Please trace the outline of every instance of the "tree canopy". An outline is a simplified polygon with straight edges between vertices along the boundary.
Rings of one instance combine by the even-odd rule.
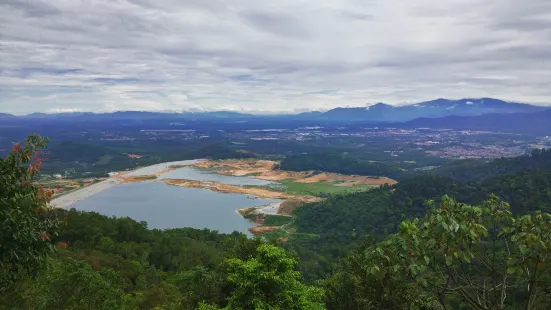
[[[4,290],[16,280],[28,274],[33,275],[43,267],[49,253],[53,251],[52,239],[58,232],[59,223],[52,213],[48,203],[52,193],[33,182],[35,176],[39,171],[42,163],[41,156],[43,150],[46,146],[47,140],[35,134],[29,137],[23,145],[15,144],[6,158],[0,158],[0,291]]]

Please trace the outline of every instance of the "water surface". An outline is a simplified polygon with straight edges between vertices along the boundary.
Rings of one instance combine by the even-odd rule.
[[[199,170],[194,168],[188,167],[183,167],[185,168],[180,168],[161,175],[160,179],[183,179],[203,181],[214,181],[226,184],[242,186],[248,185],[252,185],[263,186],[273,184],[273,182],[264,180],[256,179],[251,177],[245,176],[240,177],[217,174],[216,172],[212,171]]]
[[[268,204],[280,201],[276,199],[248,199],[246,195],[240,194],[231,194],[215,192],[203,189],[181,187],[168,185],[163,182],[143,182],[118,185],[91,196],[70,206],[82,211],[93,211],[105,215],[123,217],[127,216],[137,221],[146,221],[149,228],[161,229],[191,227],[200,229],[207,228],[224,233],[230,233],[234,231],[248,233],[248,228],[256,226],[237,213],[237,209]]]

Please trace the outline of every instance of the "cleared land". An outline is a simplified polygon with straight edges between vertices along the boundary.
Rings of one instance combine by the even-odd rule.
[[[387,184],[392,185],[398,182],[394,180],[383,176],[377,177],[351,175],[345,175],[333,173],[316,173],[312,171],[299,172],[278,170],[274,169],[279,162],[274,161],[250,159],[242,159],[238,160],[224,160],[218,161],[208,160],[202,161],[191,166],[201,169],[217,170],[221,174],[236,176],[248,176],[259,179],[273,181],[279,181],[290,180],[300,183],[324,183],[333,184],[344,187],[358,185],[372,185],[377,186]]]
[[[201,188],[224,193],[236,193],[245,194],[262,198],[291,199],[299,200],[305,202],[311,202],[320,201],[322,198],[306,195],[294,195],[279,191],[276,191],[260,187],[246,187],[221,183],[220,182],[210,181],[185,180],[181,179],[163,179],[162,181],[170,185],[195,188]]]
[[[53,207],[60,208],[64,208],[69,206],[79,201],[89,197],[97,193],[102,191],[115,185],[120,184],[121,180],[116,178],[112,178],[105,180],[69,193],[60,197],[54,199],[49,203]]]

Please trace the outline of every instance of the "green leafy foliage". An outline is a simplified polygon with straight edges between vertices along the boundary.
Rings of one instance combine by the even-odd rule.
[[[544,281],[549,272],[551,256],[551,215],[539,212],[534,214],[515,218],[509,210],[509,205],[494,196],[479,206],[474,206],[458,203],[453,199],[445,196],[439,206],[422,219],[406,220],[399,225],[399,232],[365,250],[366,259],[364,268],[376,279],[386,279],[399,275],[394,281],[414,283],[438,299],[443,307],[450,303],[450,296],[473,309],[503,309],[522,305],[526,309],[536,309],[543,304],[551,307],[551,302],[538,295],[538,291],[550,284]]]
[[[325,309],[322,303],[323,291],[317,288],[306,286],[299,281],[301,275],[293,269],[297,262],[292,258],[288,257],[284,250],[268,244],[258,246],[254,257],[245,261],[237,258],[228,260],[228,279],[232,286],[232,291],[227,309],[312,309]]]
[[[30,309],[96,309],[100,310],[123,309],[123,292],[121,284],[123,280],[119,273],[111,269],[103,269],[98,272],[94,272],[89,264],[82,261],[66,260],[64,261],[54,261],[49,270],[41,275],[34,281],[29,281],[27,285],[23,287],[22,292],[25,308]]]
[[[291,309],[309,309],[301,306],[321,301],[322,292],[303,285],[299,282],[300,274],[294,270],[296,261],[288,256],[284,250],[266,244],[259,239],[250,239],[241,233],[219,234],[215,231],[186,228],[165,230],[149,230],[144,222],[137,222],[127,218],[113,218],[94,213],[58,210],[59,214],[67,220],[54,240],[68,246],[59,250],[51,259],[50,268],[42,272],[34,279],[27,277],[19,280],[0,300],[0,307],[24,307],[34,309],[81,309],[84,302],[88,303],[92,309],[196,309],[202,303],[218,308],[226,307],[241,284],[230,279],[232,272],[237,273],[232,277],[236,280],[240,271],[238,262],[248,263],[254,260],[262,263],[258,271],[269,272],[279,280],[262,287],[269,292],[281,290],[279,297],[269,302],[274,306],[278,302],[288,301],[298,306]],[[70,286],[80,293],[86,291],[87,297],[81,301],[77,298],[63,298]],[[266,246],[276,254],[273,256],[260,249]],[[261,279],[251,277],[247,285]]]
[[[52,238],[57,234],[59,223],[48,206],[52,193],[40,187],[33,183],[34,177],[40,171],[42,150],[46,147],[47,140],[35,134],[28,137],[23,147],[16,144],[6,158],[0,158],[0,291],[4,290],[17,279],[28,274],[33,275],[43,267],[49,253],[53,252]]]

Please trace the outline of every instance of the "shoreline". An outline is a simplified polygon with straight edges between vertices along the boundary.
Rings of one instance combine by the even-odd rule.
[[[275,191],[264,188],[248,187],[243,187],[243,186],[227,184],[214,181],[203,181],[180,179],[162,179],[163,182],[168,185],[192,188],[199,188],[224,193],[232,193],[241,194],[263,198],[280,199],[288,199],[299,200],[305,202],[314,202],[322,200],[320,197],[305,195],[300,195],[288,194],[284,192]]]
[[[58,208],[66,208],[81,200],[85,199],[93,195],[101,192],[114,186],[127,183],[131,183],[133,178],[151,175],[159,176],[170,171],[175,170],[170,166],[191,166],[199,163],[205,159],[195,159],[193,160],[175,161],[155,164],[150,166],[140,167],[133,170],[119,172],[105,180],[67,193],[51,200],[49,204],[51,207]]]

